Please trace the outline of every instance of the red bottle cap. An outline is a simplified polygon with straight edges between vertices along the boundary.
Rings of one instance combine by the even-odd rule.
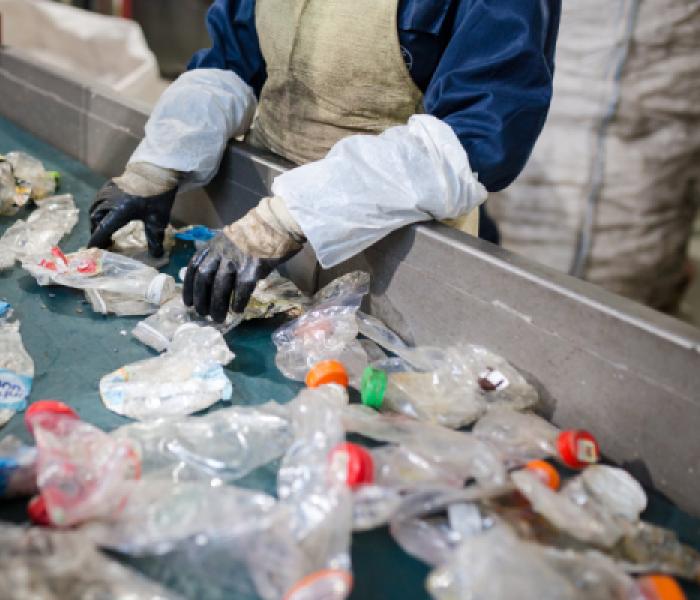
[[[29,518],[33,524],[43,526],[51,526],[52,524],[44,500],[41,495],[37,495],[30,500],[27,507]]]
[[[651,575],[640,577],[637,581],[638,585],[644,596],[649,600],[686,600],[686,596],[677,581],[672,577],[665,575]]]
[[[543,460],[533,460],[526,464],[525,468],[536,475],[542,482],[550,488],[555,491],[559,489],[561,481],[560,475],[554,466]]]
[[[560,458],[564,465],[573,469],[582,469],[591,464],[597,463],[600,458],[600,453],[599,446],[593,435],[586,431],[582,430],[568,430],[560,432],[556,442],[556,447]]]
[[[344,473],[344,479],[349,488],[354,489],[365,484],[371,484],[374,479],[374,468],[372,456],[366,449],[356,444],[346,442],[338,445],[331,452],[329,458],[333,466],[337,468],[339,472]]]
[[[326,360],[316,363],[308,372],[305,381],[307,387],[314,388],[328,384],[337,384],[347,388],[349,383],[348,374],[343,364],[336,360]]]
[[[33,433],[33,421],[43,414],[47,424],[52,423],[50,415],[53,415],[54,419],[65,417],[79,419],[78,414],[69,406],[62,402],[54,400],[40,400],[31,404],[26,411],[24,417],[25,425],[30,433]]]

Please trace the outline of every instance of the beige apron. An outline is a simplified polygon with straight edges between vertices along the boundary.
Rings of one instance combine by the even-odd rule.
[[[412,79],[401,55],[397,22],[398,0],[256,0],[256,25],[260,45],[267,69],[267,79],[261,94],[252,140],[299,165],[323,158],[337,141],[352,134],[378,134],[390,127],[405,124],[411,115],[422,112],[422,93]],[[478,230],[478,209],[449,224],[474,235]]]

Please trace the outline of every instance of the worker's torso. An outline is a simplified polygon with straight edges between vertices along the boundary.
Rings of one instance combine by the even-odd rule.
[[[392,126],[405,123],[411,115],[421,111],[422,93],[412,78],[399,40],[397,20],[398,0],[256,0],[256,27],[267,70],[267,79],[261,93],[256,132],[259,141],[277,153],[297,163],[302,163],[322,158],[336,142],[348,135],[360,133],[379,133]]]

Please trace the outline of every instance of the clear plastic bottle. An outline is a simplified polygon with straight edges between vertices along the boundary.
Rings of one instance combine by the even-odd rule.
[[[28,600],[127,600],[177,600],[179,596],[102,554],[82,532],[64,531],[53,531],[43,528],[32,528],[4,523],[0,527],[0,597],[5,599]]]
[[[65,255],[55,246],[50,253],[43,255],[34,255],[23,258],[22,263],[23,268],[33,275],[40,285],[54,284],[85,290],[88,299],[96,312],[126,315],[153,313],[164,303],[176,294],[175,279],[131,258],[94,248]]]
[[[31,390],[34,374],[34,362],[24,347],[20,332],[20,321],[14,317],[13,308],[6,302],[0,300],[0,410],[15,412],[24,409]]]
[[[163,256],[156,258],[152,257],[149,253],[145,231],[144,221],[136,220],[128,223],[112,235],[112,244],[110,251],[133,259],[158,269],[168,263],[170,258],[170,252],[174,246],[175,242],[174,237],[174,229],[169,225],[166,227],[163,244],[164,252]]]
[[[56,186],[56,174],[46,171],[41,161],[23,152],[16,151],[8,153],[4,158],[12,167],[14,177],[20,186],[24,186],[28,187],[30,197],[35,200],[40,200],[54,193]]]
[[[460,432],[432,423],[421,422],[402,415],[380,414],[366,407],[351,405],[345,409],[343,419],[347,430],[377,440],[397,444],[404,447],[415,456],[436,467],[436,472],[447,478],[464,481],[472,479],[487,487],[504,485],[506,478],[506,471],[499,452],[491,445],[468,433]],[[417,458],[412,458],[413,464],[417,465]]]
[[[26,220],[18,220],[10,226],[0,238],[0,270],[11,268],[16,261],[20,261],[27,257],[48,252],[66,235],[71,232],[78,221],[79,210],[75,207],[72,195],[67,194],[48,198],[41,203],[40,207],[33,211]]]
[[[597,441],[589,432],[582,430],[560,430],[544,419],[533,413],[522,413],[505,409],[495,409],[482,417],[475,425],[472,432],[475,436],[491,444],[501,452],[504,460],[509,468],[521,466],[531,460],[550,457],[555,458],[569,468],[580,469],[597,462],[600,458],[600,451]]]
[[[35,448],[26,445],[13,435],[9,435],[0,441],[0,498],[28,497],[36,494],[38,490],[36,482],[36,465],[37,453]]]
[[[234,358],[220,332],[211,327],[201,327],[190,323],[182,326],[177,330],[169,347],[162,355],[130,364],[104,376],[100,381],[100,395],[107,408],[119,414],[139,420],[153,419],[168,416],[185,415],[205,409],[220,400],[229,400],[232,395],[232,385],[222,368]]]
[[[0,158],[0,216],[9,216],[13,215],[18,211],[19,207],[15,202],[16,185],[11,165]]]

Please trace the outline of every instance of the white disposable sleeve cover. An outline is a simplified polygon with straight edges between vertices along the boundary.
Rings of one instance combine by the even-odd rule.
[[[354,135],[337,142],[324,159],[295,168],[277,177],[272,184],[272,193],[283,198],[289,211],[297,222],[312,246],[323,268],[331,267],[353,256],[400,227],[419,221],[455,218],[472,210],[486,199],[487,192],[471,169],[468,156],[451,128],[437,118],[427,115],[414,115],[406,125],[393,127],[376,136]]]
[[[185,173],[180,189],[186,189],[207,184],[216,173],[229,139],[245,133],[251,125],[257,104],[253,89],[232,71],[215,69],[196,69],[184,73],[166,89],[155,106],[145,128],[146,135],[128,162],[144,162]]]

